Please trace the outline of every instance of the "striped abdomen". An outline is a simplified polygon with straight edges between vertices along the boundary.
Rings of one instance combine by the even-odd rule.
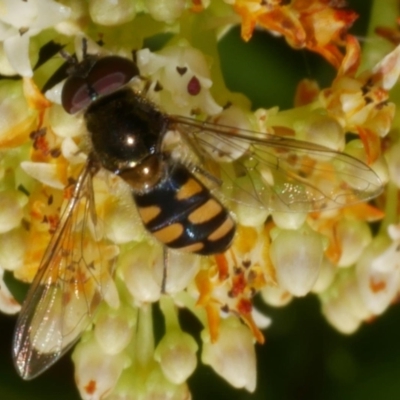
[[[200,181],[183,166],[176,165],[171,166],[167,178],[161,182],[148,192],[143,194],[133,193],[141,217],[146,229],[152,233],[157,239],[170,248],[206,255],[221,253],[229,248],[235,232],[235,224],[227,209],[220,203]]]

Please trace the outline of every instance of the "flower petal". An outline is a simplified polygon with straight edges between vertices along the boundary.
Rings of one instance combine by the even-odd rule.
[[[230,383],[233,387],[240,388],[244,388],[250,392],[255,391],[256,381],[256,360],[252,334],[242,323],[234,318],[230,317],[222,322],[220,328],[220,335],[217,343],[212,343],[204,332],[202,335],[204,343],[203,346],[202,359],[203,363],[209,365],[220,375]]]

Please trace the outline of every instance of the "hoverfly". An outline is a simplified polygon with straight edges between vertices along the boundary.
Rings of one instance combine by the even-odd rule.
[[[67,113],[83,113],[91,147],[87,160],[75,184],[72,195],[61,217],[60,222],[48,246],[19,316],[13,342],[13,358],[19,374],[25,379],[32,379],[57,361],[76,341],[92,321],[92,316],[104,296],[105,290],[113,275],[113,262],[95,249],[98,238],[94,232],[98,223],[94,206],[92,179],[101,168],[120,177],[130,188],[144,227],[160,242],[168,248],[205,255],[222,253],[230,247],[235,234],[235,221],[233,216],[216,194],[217,189],[226,198],[260,209],[306,212],[344,206],[355,202],[367,200],[381,193],[380,179],[366,164],[346,154],[330,150],[322,146],[289,138],[260,133],[164,113],[131,86],[132,80],[140,78],[138,67],[133,61],[117,56],[100,57],[86,54],[85,41],[83,61],[72,66],[62,92],[62,105]]]

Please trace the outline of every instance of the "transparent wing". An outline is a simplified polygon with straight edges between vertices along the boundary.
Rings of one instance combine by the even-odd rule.
[[[199,122],[190,118],[173,116],[171,128],[179,132],[183,140],[189,147],[201,169],[214,176],[214,180],[220,182],[220,190],[226,198],[255,207],[268,209],[272,211],[305,212],[341,207],[370,199],[380,194],[382,190],[382,183],[374,171],[361,161],[347,154],[334,151],[319,145],[285,137],[249,131],[207,122]],[[193,161],[189,158],[189,164]]]
[[[19,316],[14,337],[13,350],[13,358],[17,370],[23,379],[31,379],[40,374],[60,358],[76,341],[91,322],[93,314],[98,306],[112,277],[113,259],[106,256],[106,242],[102,239],[96,215],[92,182],[93,165],[89,160],[76,183],[71,197],[42,260],[37,274],[31,286]]]

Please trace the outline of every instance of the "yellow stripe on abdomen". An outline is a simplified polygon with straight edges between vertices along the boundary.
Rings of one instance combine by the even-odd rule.
[[[167,244],[177,239],[181,236],[184,231],[184,227],[179,223],[175,223],[154,232],[152,232],[155,237],[162,242],[162,243]]]
[[[196,224],[201,224],[206,222],[210,220],[219,214],[220,214],[223,209],[220,203],[219,203],[214,199],[211,198],[205,203],[189,214],[188,219],[191,223]]]
[[[161,208],[157,206],[150,206],[146,207],[138,207],[138,211],[141,218],[144,224],[148,223],[158,216],[161,212]]]
[[[228,217],[214,232],[209,235],[207,239],[211,241],[216,241],[221,239],[233,229],[235,228],[235,224],[232,218]]]
[[[176,198],[178,201],[185,200],[204,190],[202,186],[195,179],[191,178],[189,178],[186,183],[183,184],[179,190],[176,195]]]

